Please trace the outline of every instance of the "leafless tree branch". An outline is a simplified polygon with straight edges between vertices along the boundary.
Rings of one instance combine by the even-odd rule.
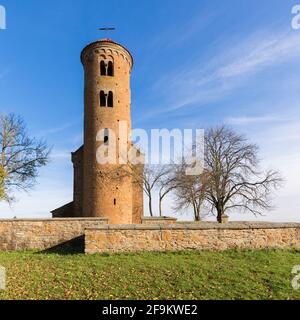
[[[27,191],[34,186],[36,178],[38,174],[38,169],[48,163],[50,151],[45,141],[41,140],[37,140],[33,138],[29,138],[26,129],[24,122],[21,118],[13,114],[0,116],[0,165],[5,175],[3,182],[3,186],[5,195],[3,198],[9,201],[13,199],[12,193],[14,189],[24,190]]]

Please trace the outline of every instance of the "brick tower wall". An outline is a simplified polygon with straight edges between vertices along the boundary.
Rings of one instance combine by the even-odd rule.
[[[130,77],[133,61],[129,52],[121,46],[109,40],[102,40],[91,44],[84,49],[82,53],[82,61],[84,68],[84,79],[85,83],[84,96],[84,141],[83,164],[83,216],[90,217],[107,217],[112,224],[131,224],[133,208],[132,180],[130,176],[124,177],[120,180],[116,179],[107,180],[106,172],[116,172],[122,167],[118,164],[113,164],[102,165],[96,162],[96,156],[97,150],[103,142],[96,142],[97,133],[102,129],[111,129],[115,132],[118,146],[119,137],[119,121],[127,121],[127,148],[130,147],[131,135],[131,102]],[[108,60],[113,61],[114,67],[114,76],[101,76],[100,69],[100,64],[101,60]],[[113,108],[107,107],[100,107],[100,90],[107,92],[112,91],[114,96],[113,101]],[[117,154],[119,150],[117,146]]]
[[[83,191],[83,146],[76,151],[76,152],[72,153],[72,160],[74,169],[73,196],[73,217],[82,217],[83,215],[82,211]]]

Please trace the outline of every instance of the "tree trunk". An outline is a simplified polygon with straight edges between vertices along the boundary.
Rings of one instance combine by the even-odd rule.
[[[160,198],[159,201],[159,214],[161,218],[162,216],[162,198]]]
[[[151,217],[153,217],[152,206],[152,198],[153,197],[149,196],[149,212]]]
[[[217,211],[217,221],[220,223],[222,223],[222,217],[224,213],[223,209],[222,208],[218,208]]]
[[[194,215],[195,221],[201,221],[200,213],[197,207],[197,205],[193,200],[193,205]]]

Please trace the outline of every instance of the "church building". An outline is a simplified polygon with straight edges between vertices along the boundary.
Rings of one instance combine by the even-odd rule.
[[[74,194],[72,202],[51,212],[54,218],[73,217],[101,217],[108,218],[110,224],[135,224],[140,223],[143,215],[143,187],[135,181],[130,174],[118,179],[105,177],[105,172],[117,172],[125,165],[118,162],[111,164],[99,164],[97,160],[97,151],[101,144],[108,144],[110,139],[109,132],[113,130],[117,142],[120,141],[120,122],[126,123],[127,137],[125,142],[127,151],[133,146],[131,140],[131,96],[130,81],[133,64],[133,58],[130,52],[123,46],[109,39],[102,39],[87,45],[81,53],[81,59],[84,69],[84,144],[71,155],[74,168]],[[104,138],[101,142],[97,137],[100,132],[104,132]],[[120,146],[116,142],[117,154]]]

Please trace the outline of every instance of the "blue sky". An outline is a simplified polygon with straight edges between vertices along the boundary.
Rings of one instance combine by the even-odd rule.
[[[19,201],[10,208],[4,204],[0,205],[0,217],[28,217],[35,216],[48,217],[50,210],[70,201],[72,197],[72,167],[69,154],[82,144],[83,96],[83,72],[80,60],[80,52],[85,45],[104,36],[97,29],[104,25],[113,25],[118,29],[109,36],[127,47],[133,54],[135,62],[132,78],[132,108],[133,128],[206,128],[212,125],[227,123],[261,146],[261,156],[264,166],[280,169],[286,180],[285,186],[275,197],[276,210],[259,219],[300,221],[300,181],[300,80],[300,31],[291,29],[292,9],[300,0],[266,0],[262,1],[250,0],[145,1],[55,0],[49,1],[27,0],[0,0],[7,12],[7,30],[0,30],[0,112],[14,112],[23,116],[32,135],[44,137],[53,148],[51,164],[42,170],[36,188],[29,194],[17,194]],[[249,220],[253,217],[237,215],[233,218]],[[169,199],[165,206],[167,213],[171,212]]]

